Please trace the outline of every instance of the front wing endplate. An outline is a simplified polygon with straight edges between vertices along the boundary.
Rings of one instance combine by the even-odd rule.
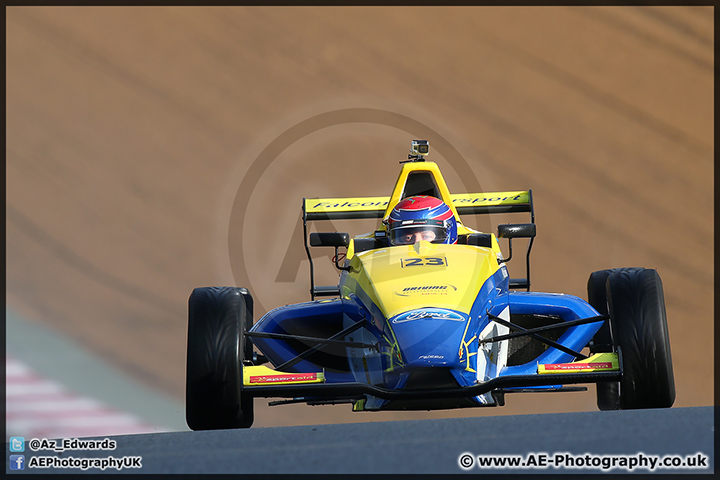
[[[612,371],[620,371],[617,353],[599,353],[581,361],[567,363],[553,364],[538,364],[538,374],[552,374],[576,372],[589,372]]]
[[[298,373],[280,372],[265,366],[243,366],[243,386],[271,385],[289,385],[300,384],[325,383],[324,372]]]

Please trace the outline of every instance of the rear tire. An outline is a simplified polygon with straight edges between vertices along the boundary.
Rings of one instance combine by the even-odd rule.
[[[242,362],[252,357],[252,345],[244,334],[252,324],[252,298],[246,289],[234,287],[205,287],[195,289],[189,299],[189,310],[186,381],[186,422],[192,430],[247,428],[252,425],[254,417],[253,398],[243,393]]]
[[[588,293],[588,303],[602,315],[608,315],[608,310],[606,288],[607,279],[611,274],[621,269],[609,269],[591,273],[589,278],[587,287]],[[609,323],[607,320],[594,336],[591,342],[590,349],[592,353],[609,352],[613,352],[613,345]]]
[[[608,311],[606,287],[608,277],[613,273],[621,269],[609,269],[593,272],[589,277],[587,286],[588,294],[588,303],[602,315],[607,315]],[[598,382],[596,386],[597,404],[599,409],[603,411],[619,409],[619,382]],[[590,344],[590,349],[591,353],[612,352],[614,348],[610,328],[610,321],[605,321],[603,325],[593,337]]]
[[[623,372],[619,387],[618,404],[620,409],[665,408],[671,407],[675,399],[675,388],[662,282],[656,270],[637,268],[628,268],[615,271],[607,278],[607,294],[612,336],[616,348],[620,353]]]

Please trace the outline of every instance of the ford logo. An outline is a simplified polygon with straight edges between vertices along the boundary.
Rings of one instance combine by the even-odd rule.
[[[466,320],[466,317],[454,311],[434,308],[425,308],[427,309],[422,309],[406,312],[395,317],[391,322],[394,324],[417,320],[440,320],[457,321],[461,322]]]

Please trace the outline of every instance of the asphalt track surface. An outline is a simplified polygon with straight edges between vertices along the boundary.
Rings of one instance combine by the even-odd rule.
[[[26,452],[26,461],[35,456],[86,458],[141,456],[141,469],[121,470],[126,473],[179,473],[310,474],[339,473],[352,474],[562,473],[712,473],[714,444],[713,409],[709,407],[673,409],[502,416],[498,417],[441,419],[248,429],[195,432],[181,432],[110,437],[117,442],[113,451]],[[521,468],[478,468],[478,456],[497,458],[504,456],[518,456],[533,467]],[[707,462],[704,468],[679,467],[650,469],[650,458],[664,458],[668,456],[692,462]],[[80,470],[50,468],[41,470],[25,469],[24,473],[72,473]],[[474,458],[473,464],[466,469],[459,466],[461,457],[467,454]],[[613,457],[618,459],[614,469],[608,461]],[[621,468],[621,458],[626,459],[628,468]],[[100,472],[89,468],[86,473]]]

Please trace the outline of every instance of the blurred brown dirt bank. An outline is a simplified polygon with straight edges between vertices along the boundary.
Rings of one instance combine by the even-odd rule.
[[[533,188],[538,228],[532,259],[533,290],[570,293],[586,298],[585,285],[592,270],[624,266],[657,268],[664,281],[677,389],[676,406],[712,405],[713,386],[713,8],[707,7],[7,7],[7,305],[28,318],[67,333],[133,376],[182,400],[184,393],[187,299],[194,286],[247,284],[260,306],[256,318],[272,307],[309,299],[307,264],[300,244],[292,243],[303,197],[388,195],[412,138],[427,138],[452,192],[461,193],[474,184],[486,192]],[[294,406],[268,408],[257,399],[256,426],[587,410],[595,410],[593,387],[586,393],[510,395],[504,408],[437,412],[352,414],[348,405],[318,408]],[[264,151],[277,138],[316,116],[360,109],[375,112],[366,118],[349,116],[299,132],[281,151]],[[247,278],[238,278],[230,259],[242,259]],[[260,173],[255,162],[264,152],[273,158]],[[245,208],[242,226],[230,222],[236,208]],[[370,230],[373,224],[350,225],[352,234]]]

